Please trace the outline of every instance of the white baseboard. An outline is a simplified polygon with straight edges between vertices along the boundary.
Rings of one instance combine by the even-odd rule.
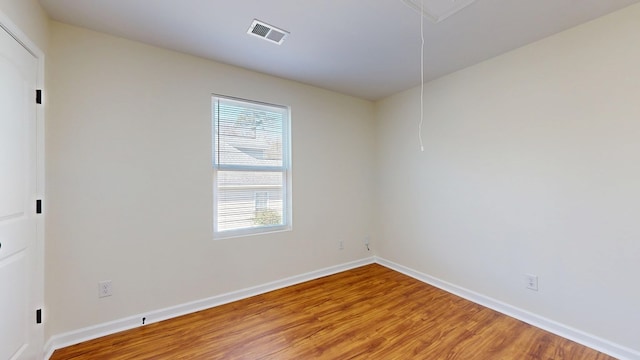
[[[640,359],[640,352],[620,345],[543,317],[491,298],[467,289],[458,286],[379,257],[375,257],[375,262],[381,265],[389,268],[463,298],[534,326],[591,348],[622,360],[636,360]]]
[[[542,329],[584,345],[622,360],[635,360],[640,359],[640,352],[620,345],[529,312],[461,287],[379,257],[371,257],[310,272],[261,285],[167,308],[153,311],[53,336],[47,342],[45,346],[45,359],[49,359],[55,350],[93,339],[142,326],[142,317],[146,319],[145,324],[153,323],[210,308],[300,283],[348,270],[373,263],[377,263],[433,286]]]
[[[48,340],[45,346],[45,359],[49,359],[55,350],[122,331],[142,326],[142,318],[145,317],[145,324],[153,323],[236,301],[286,287],[374,263],[375,259],[371,257],[302,274],[257,286],[220,295],[171,307],[152,311],[92,326],[53,336]]]

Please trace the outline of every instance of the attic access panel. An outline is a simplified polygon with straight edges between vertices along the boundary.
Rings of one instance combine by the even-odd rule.
[[[424,16],[433,22],[437,23],[460,11],[475,2],[477,0],[402,0],[406,5],[418,11],[423,13]]]

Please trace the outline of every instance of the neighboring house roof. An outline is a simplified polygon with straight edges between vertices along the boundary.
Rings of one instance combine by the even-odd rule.
[[[246,136],[240,136],[229,135],[220,137],[218,152],[220,156],[220,163],[225,164],[237,164],[258,166],[265,167],[278,167],[282,166],[281,151],[281,144],[277,142],[270,142],[269,139],[259,135],[255,138]],[[231,171],[229,172],[219,172],[218,177],[220,187],[237,186],[249,186],[253,185],[257,187],[261,185],[274,186],[281,186],[283,181],[281,172],[266,172],[262,171],[248,172],[243,172]]]

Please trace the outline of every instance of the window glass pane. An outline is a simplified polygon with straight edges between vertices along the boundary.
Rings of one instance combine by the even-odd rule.
[[[280,167],[284,166],[283,159],[283,127],[285,123],[286,110],[275,107],[271,108],[258,104],[242,103],[232,100],[220,99],[214,102],[214,117],[216,156],[214,160],[218,165],[240,165],[247,166]]]
[[[284,225],[283,206],[283,172],[221,171],[217,172],[217,230],[222,231],[267,226]]]
[[[254,193],[255,201],[255,210],[258,211],[262,211],[268,209],[269,203],[269,192],[264,191],[266,192],[260,191],[262,192],[256,192]]]

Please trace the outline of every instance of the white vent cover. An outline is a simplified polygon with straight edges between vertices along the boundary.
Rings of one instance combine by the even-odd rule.
[[[402,0],[405,4],[419,12],[422,12],[424,16],[433,22],[437,23],[449,17],[475,2],[477,0]]]
[[[280,45],[289,34],[287,31],[280,29],[256,19],[254,19],[252,23],[247,32],[248,34],[256,36],[277,44]]]

